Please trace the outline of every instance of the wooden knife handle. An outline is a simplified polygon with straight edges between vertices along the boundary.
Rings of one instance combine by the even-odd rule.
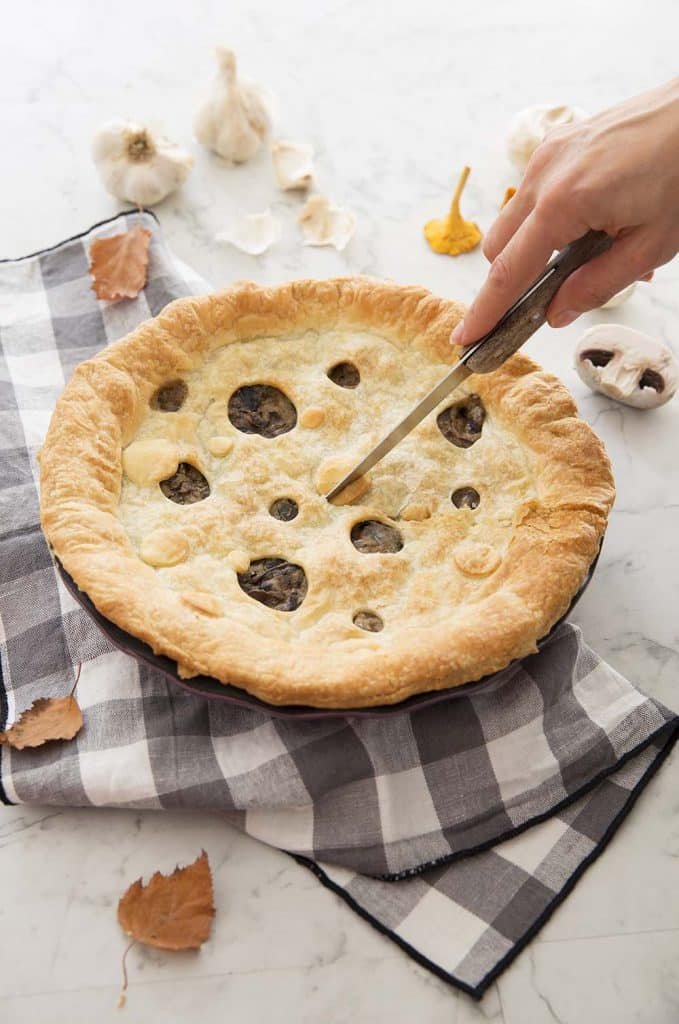
[[[473,351],[466,360],[467,367],[474,372],[485,373],[493,371],[522,346],[545,321],[549,304],[562,284],[574,270],[608,250],[613,243],[613,239],[603,231],[590,230],[579,239],[571,243],[553,257],[548,266],[554,270],[533,292],[527,299],[515,308],[510,309],[490,333],[472,346]]]

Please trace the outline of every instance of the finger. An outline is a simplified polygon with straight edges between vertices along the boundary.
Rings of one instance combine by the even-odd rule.
[[[568,277],[551,303],[547,313],[548,322],[554,327],[561,327],[573,322],[580,314],[598,308],[629,285],[651,273],[654,265],[653,250],[653,239],[646,228],[637,228],[618,238],[607,252],[581,267]]]
[[[538,212],[533,212],[493,262],[485,282],[468,311],[463,323],[456,328],[451,337],[454,344],[468,345],[488,332],[542,271],[551,256],[553,249],[567,243],[557,240]]]
[[[648,283],[652,281],[654,276],[654,271],[650,271],[650,272],[641,276],[639,280]]]
[[[516,193],[503,208],[484,238],[482,249],[485,256],[491,262],[497,257],[533,210],[534,202],[532,195],[527,189],[520,186]]]

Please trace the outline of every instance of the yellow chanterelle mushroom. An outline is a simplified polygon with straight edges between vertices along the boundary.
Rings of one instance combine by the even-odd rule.
[[[470,172],[470,168],[465,166],[458,182],[447,218],[428,221],[424,229],[426,238],[430,246],[435,252],[454,256],[474,249],[479,243],[483,236],[477,225],[473,222],[463,220],[459,207],[460,198]]]

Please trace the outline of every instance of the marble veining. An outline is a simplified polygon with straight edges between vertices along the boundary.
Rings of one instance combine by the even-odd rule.
[[[675,74],[679,8],[673,0],[655,0],[651,8],[606,0],[550,5],[534,0],[461,5],[442,0],[367,5],[356,0],[290,0],[283,10],[267,0],[132,2],[102,5],[80,0],[61,5],[35,0],[8,8],[0,41],[2,147],[0,257],[17,256],[44,247],[116,212],[118,204],[102,190],[88,152],[94,128],[113,115],[146,120],[195,153],[196,167],[185,187],[156,207],[167,241],[178,256],[217,286],[242,277],[270,284],[293,277],[364,273],[420,284],[468,302],[482,279],[484,263],[480,250],[454,261],[432,254],[421,236],[425,220],[444,214],[460,167],[472,165],[463,211],[485,228],[516,175],[504,156],[503,136],[512,112],[533,102],[567,102],[594,111]],[[604,857],[594,865],[531,946],[476,1005],[409,961],[292,861],[206,815],[17,807],[0,810],[0,1007],[7,1022],[182,1021],[211,1021],[388,1022],[535,1024],[668,1024],[679,1019],[679,824],[675,755],[650,786]],[[588,641],[622,673],[672,707],[679,708],[679,512],[679,399],[650,414],[622,408],[586,389],[572,368],[573,347],[582,329],[612,320],[655,334],[679,352],[679,267],[675,260],[619,309],[590,315],[563,332],[540,331],[527,350],[571,387],[583,415],[604,438],[613,462],[619,493],[597,575],[575,613]],[[192,115],[212,72],[211,47],[219,41],[235,47],[243,71],[278,96],[277,135],[314,145],[318,189],[358,213],[358,231],[344,253],[303,247],[295,221],[303,199],[276,190],[267,152],[234,169],[191,141]],[[124,938],[114,920],[117,898],[131,879],[193,859],[202,846],[211,856],[219,911],[213,936],[198,955],[134,949],[129,958],[131,986],[126,1010],[116,1010]],[[281,242],[258,258],[213,242],[231,217],[269,207],[284,224]]]

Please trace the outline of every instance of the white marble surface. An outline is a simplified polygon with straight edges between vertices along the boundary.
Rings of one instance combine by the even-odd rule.
[[[553,100],[598,109],[675,73],[679,12],[675,0],[573,2],[396,3],[248,0],[138,3],[85,0],[37,3],[4,4],[0,45],[0,257],[26,254],[80,230],[118,209],[100,186],[87,152],[91,135],[101,120],[120,114],[151,121],[196,152],[196,166],[186,188],[156,208],[168,240],[176,253],[217,285],[246,276],[266,283],[298,276],[364,272],[424,285],[468,301],[483,277],[480,252],[452,261],[429,253],[421,237],[423,222],[446,209],[453,180],[464,162],[474,167],[464,210],[486,228],[513,174],[503,155],[502,137],[509,115],[527,103]],[[416,966],[287,858],[202,815],[13,808],[0,811],[0,1003],[3,1022],[205,1021],[446,1022],[669,1024],[679,1019],[679,823],[675,772],[669,763],[656,778],[603,859],[594,865],[553,919],[477,1007]],[[590,642],[621,671],[672,706],[679,709],[679,561],[679,400],[652,415],[622,409],[588,393],[571,370],[572,348],[583,326],[611,319],[639,326],[679,347],[679,268],[675,261],[624,307],[558,333],[543,329],[529,350],[573,387],[583,414],[606,439],[620,491],[599,570],[577,613]],[[191,141],[191,114],[211,71],[210,47],[220,40],[236,47],[245,72],[269,86],[279,99],[278,135],[315,144],[320,189],[357,211],[360,229],[344,254],[301,247],[294,220],[300,200],[276,192],[266,155],[239,169],[228,169]],[[213,936],[199,955],[133,951],[129,960],[132,987],[125,1012],[115,1010],[123,938],[114,919],[117,898],[130,879],[192,859],[202,845],[211,854],[219,912]],[[284,221],[283,241],[262,258],[245,257],[212,241],[234,212],[256,212],[269,205]]]

